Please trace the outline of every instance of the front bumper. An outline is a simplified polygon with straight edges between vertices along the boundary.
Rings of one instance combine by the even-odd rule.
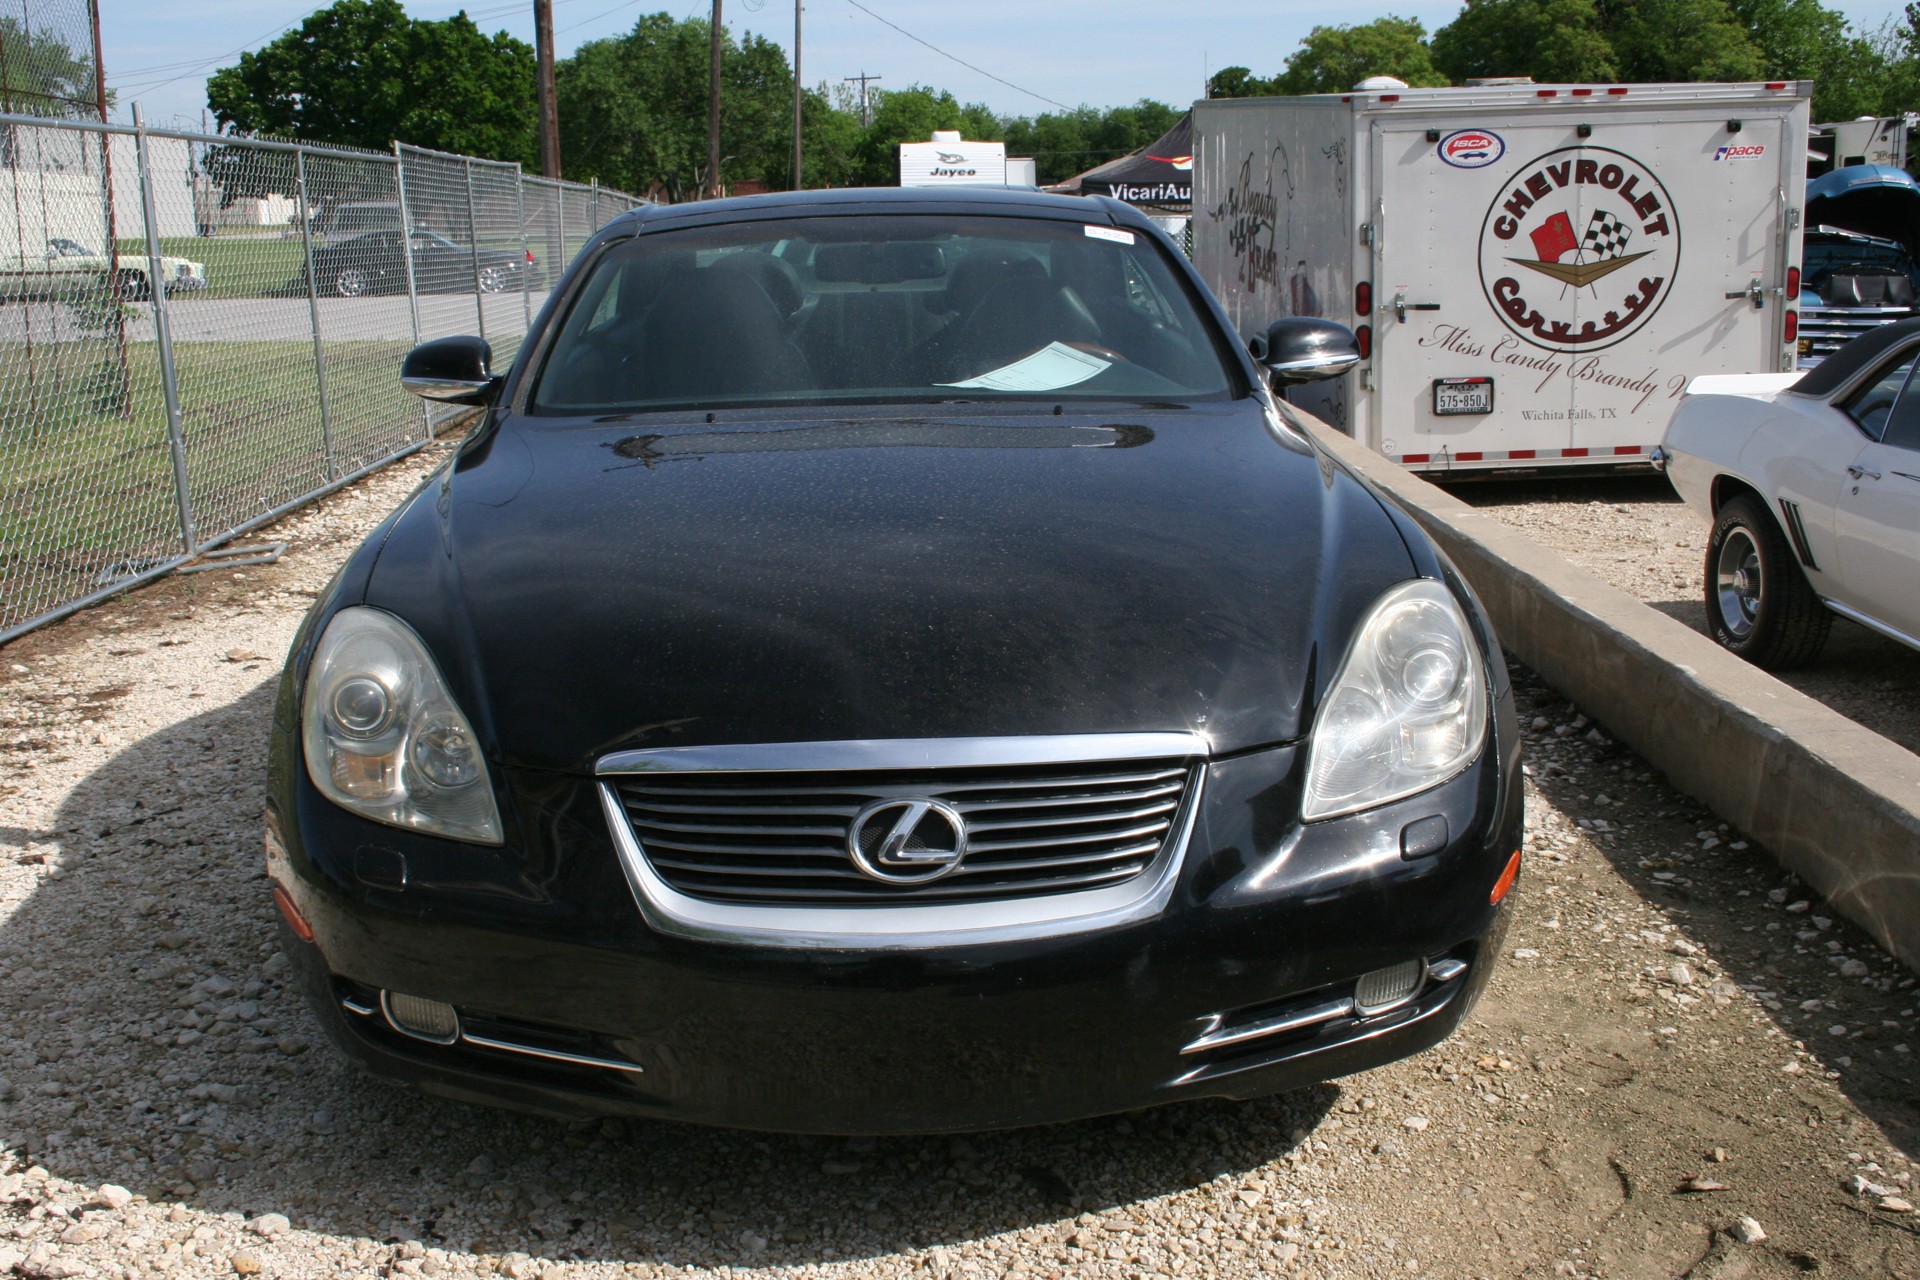
[[[1055,1122],[1194,1097],[1253,1098],[1378,1066],[1437,1044],[1461,1022],[1487,981],[1506,921],[1488,895],[1520,844],[1522,805],[1510,693],[1499,697],[1490,749],[1462,776],[1432,791],[1369,812],[1303,827],[1286,816],[1297,813],[1303,753],[1284,747],[1211,763],[1176,890],[1158,915],[1084,933],[919,949],[790,949],[672,936],[646,926],[623,875],[590,780],[503,771],[500,795],[513,835],[506,850],[481,850],[370,824],[333,807],[310,789],[285,734],[277,735],[272,818],[282,847],[269,869],[315,937],[311,944],[286,936],[305,990],[326,1029],[349,1057],[376,1073],[438,1094],[562,1116],[626,1114],[799,1133],[934,1132]],[[440,1000],[459,1010],[463,1040],[439,1045],[400,1033],[381,1011],[386,991]],[[1350,1005],[1359,976],[1416,960],[1430,975],[1408,1001],[1369,1017]],[[1437,854],[1402,858],[1399,835],[1410,822],[1444,816],[1452,836]]]

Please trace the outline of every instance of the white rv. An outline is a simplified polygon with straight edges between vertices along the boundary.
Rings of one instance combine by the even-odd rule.
[[[1407,467],[1428,471],[1644,463],[1688,380],[1701,374],[1792,370],[1793,366],[1810,82],[1666,85],[1520,85],[1201,101],[1195,108],[1194,263],[1247,338],[1284,315],[1320,315],[1355,327],[1365,358],[1353,373],[1293,390],[1289,398]]]

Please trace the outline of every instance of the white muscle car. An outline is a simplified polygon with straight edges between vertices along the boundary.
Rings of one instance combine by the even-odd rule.
[[[49,238],[44,249],[0,257],[0,301],[71,301],[98,291],[115,269],[107,255],[66,237]],[[169,295],[205,289],[208,282],[206,267],[198,261],[164,255],[159,261],[161,278]],[[147,255],[122,253],[114,279],[122,299],[138,301],[151,297],[149,274],[153,263]]]
[[[1714,521],[1706,559],[1704,594],[1710,634],[1725,647],[1764,668],[1781,669],[1808,662],[1819,652],[1835,613],[1920,649],[1920,376],[1920,318],[1876,328],[1805,373],[1703,376],[1689,384],[1656,457],[1683,499]]]

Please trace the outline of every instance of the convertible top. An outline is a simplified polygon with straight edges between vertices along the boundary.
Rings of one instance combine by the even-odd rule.
[[[1879,361],[1885,354],[1920,332],[1920,317],[1877,327],[1848,342],[1789,388],[1789,394],[1825,399],[1852,380],[1857,373]]]

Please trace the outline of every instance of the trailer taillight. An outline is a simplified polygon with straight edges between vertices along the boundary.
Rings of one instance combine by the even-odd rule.
[[[1764,87],[1769,90],[1781,90],[1787,87],[1786,82],[1767,82]]]
[[[1362,324],[1355,331],[1356,346],[1362,359],[1370,358],[1372,337],[1370,325]]]
[[[1541,89],[1536,91],[1536,96],[1540,98],[1552,98],[1557,96],[1557,90],[1549,89]]]
[[[1354,297],[1354,309],[1357,315],[1368,316],[1372,309],[1372,295],[1370,282],[1363,281],[1355,284]]]
[[[1801,269],[1797,266],[1788,268],[1786,279],[1786,295],[1789,302],[1796,300],[1800,294],[1801,284]]]
[[[1579,97],[1591,96],[1594,91],[1590,88],[1575,88],[1570,91],[1570,96]]]
[[[1629,90],[1626,86],[1614,86],[1608,88],[1607,92],[1609,96],[1624,96],[1628,94]]]
[[[1797,311],[1787,310],[1784,315],[1783,330],[1783,344],[1793,344],[1797,341],[1798,319]]]

